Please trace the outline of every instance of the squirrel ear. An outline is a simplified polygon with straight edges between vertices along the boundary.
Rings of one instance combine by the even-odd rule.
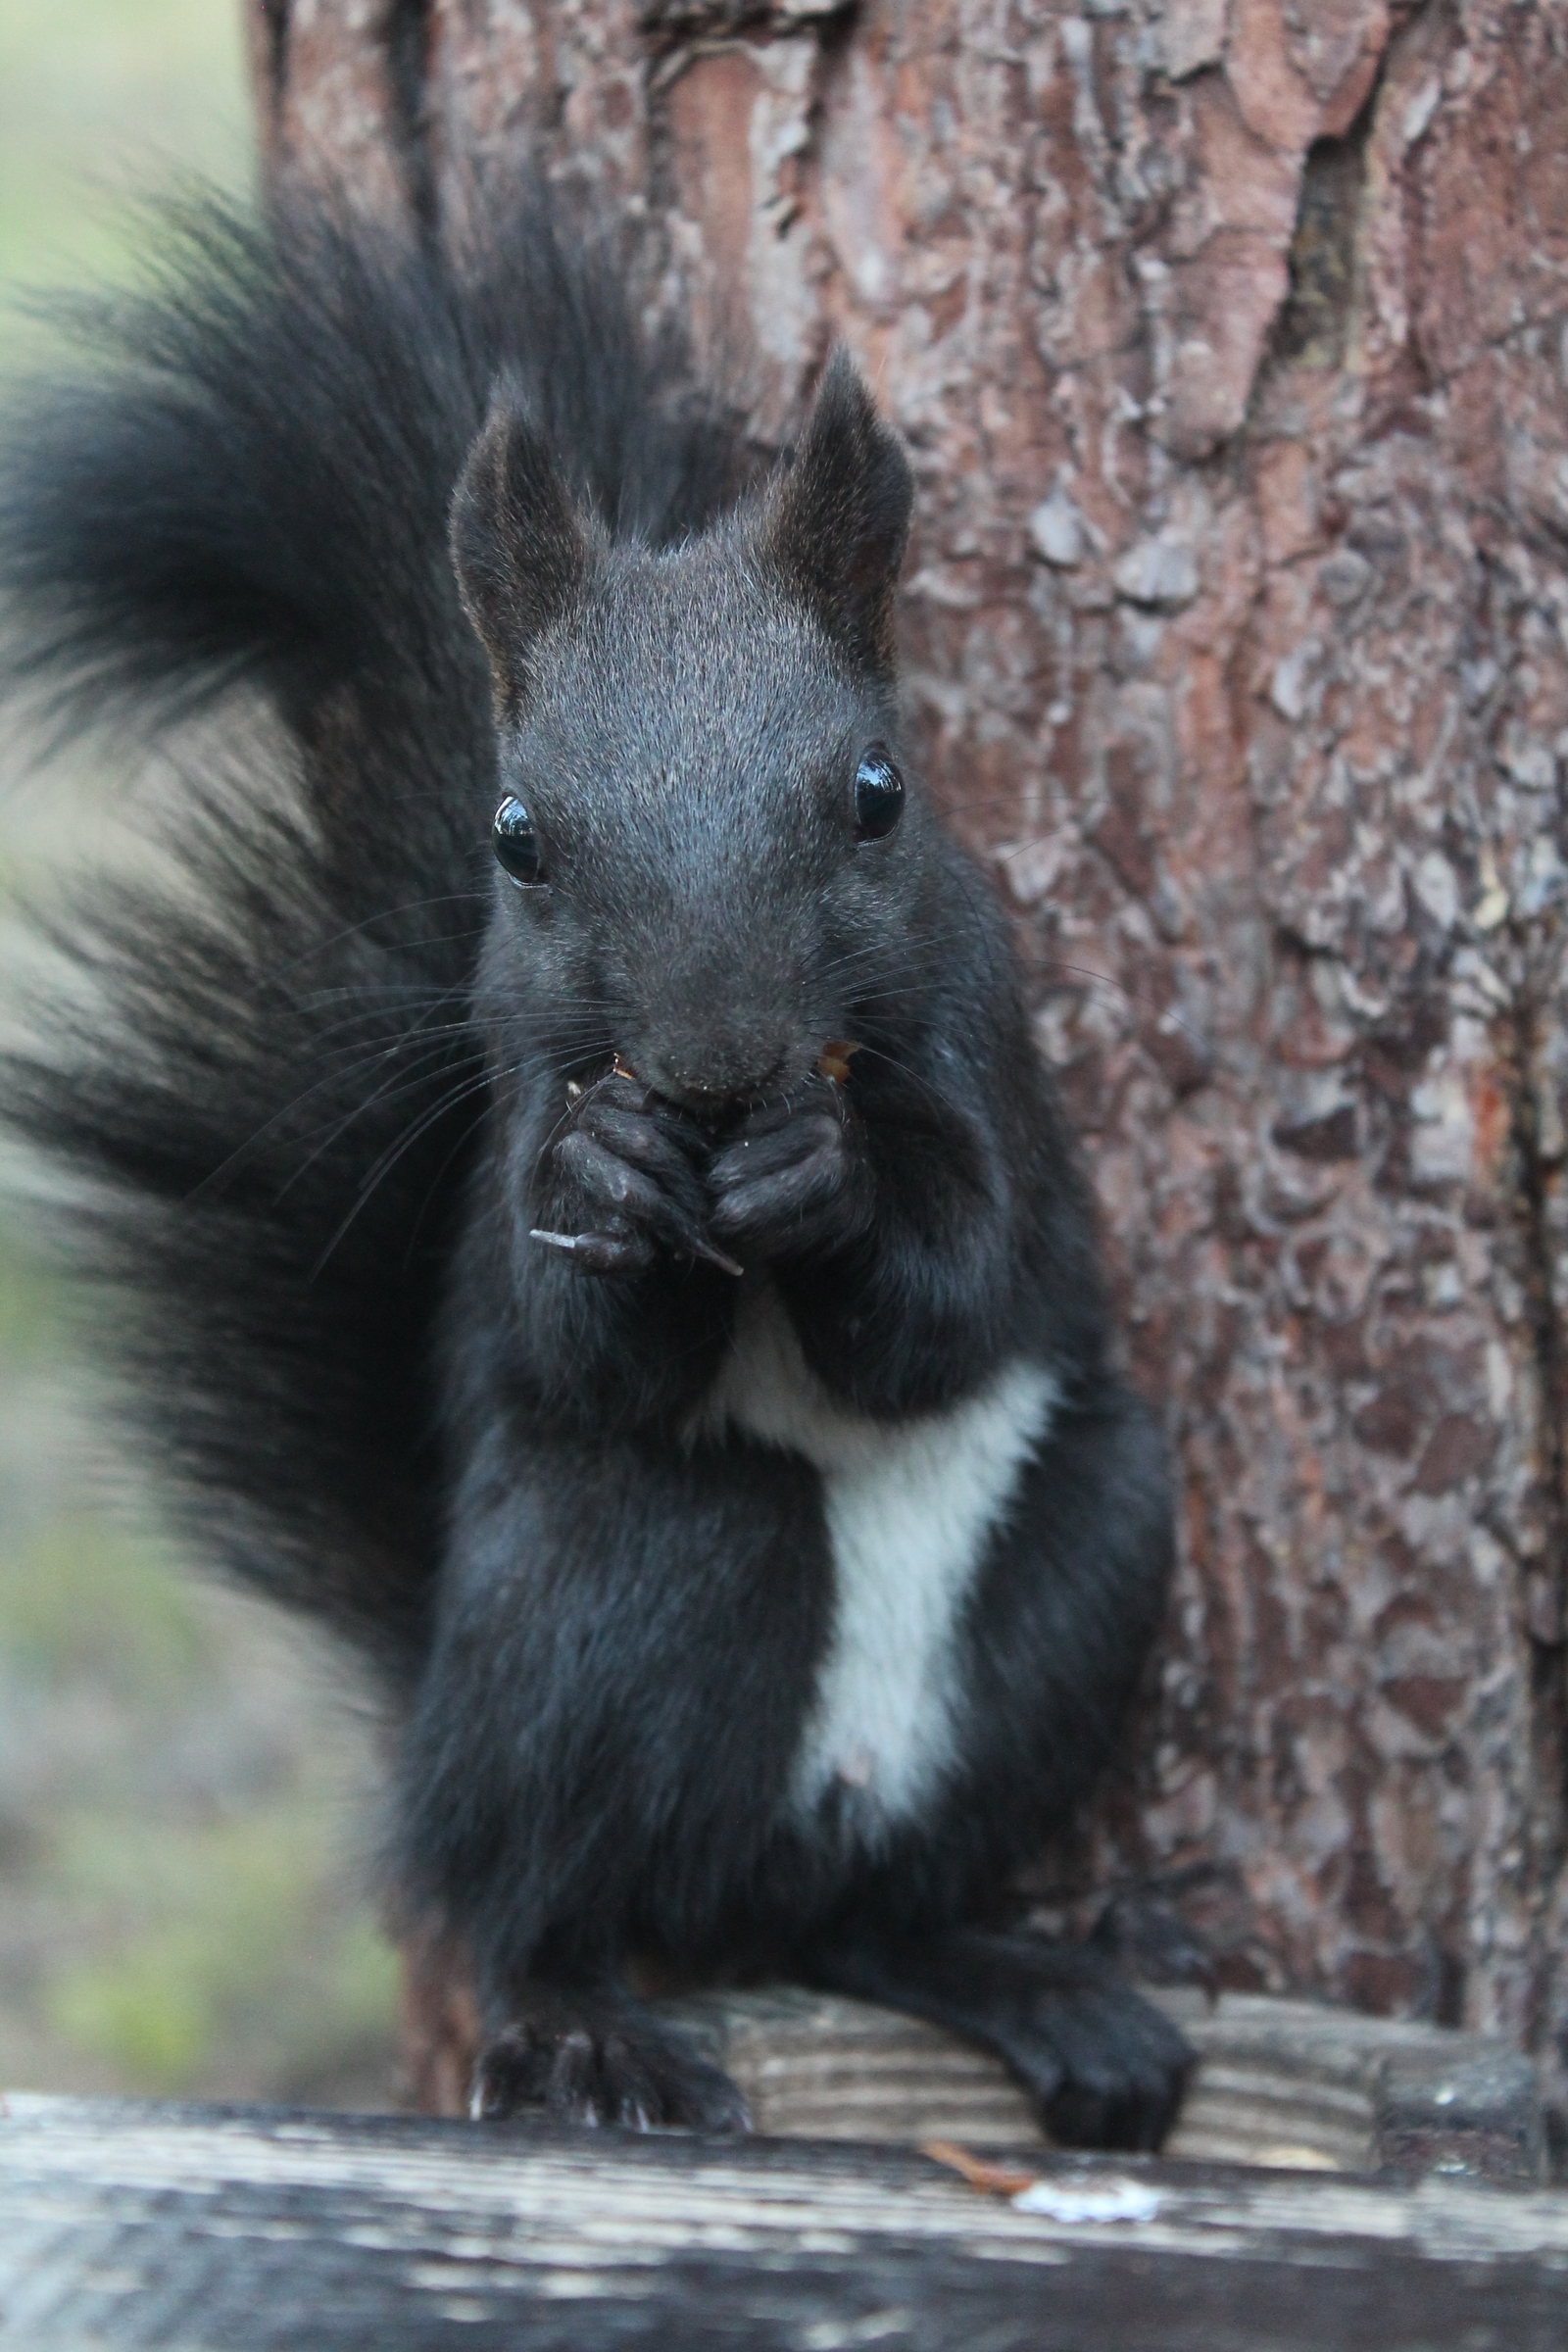
[[[900,439],[877,416],[873,402],[846,350],[839,345],[830,360],[791,465],[773,480],[762,515],[762,554],[818,616],[830,634],[881,678],[890,681],[896,669],[893,607],[895,587],[906,541],[912,499],[912,478]]]
[[[548,444],[531,423],[516,385],[504,377],[496,386],[484,424],[470,451],[452,501],[449,543],[463,604],[489,657],[499,702],[512,705],[523,699],[529,683],[530,650],[541,633],[580,594],[591,556],[583,525]]]

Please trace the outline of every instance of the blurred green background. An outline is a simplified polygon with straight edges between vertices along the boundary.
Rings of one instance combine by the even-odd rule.
[[[384,2105],[394,2096],[394,1971],[366,1893],[375,1731],[341,1662],[258,1606],[190,1576],[158,1534],[155,1503],[109,1453],[57,1283],[45,1272],[25,1214],[0,1207],[0,2087],[148,2092]],[[124,199],[189,168],[244,187],[253,164],[238,0],[0,0],[0,276],[8,289],[116,277],[135,269]],[[34,773],[10,722],[0,718],[0,904],[64,863],[127,779],[74,763]],[[0,364],[48,365],[47,331],[10,307],[0,314]]]

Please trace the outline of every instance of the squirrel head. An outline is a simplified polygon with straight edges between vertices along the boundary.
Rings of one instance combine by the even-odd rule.
[[[878,998],[897,990],[921,903],[933,885],[929,811],[900,772],[893,610],[912,497],[908,463],[843,352],[831,361],[797,447],[760,494],[699,536],[665,550],[614,539],[579,506],[511,384],[501,384],[453,500],[452,546],[461,594],[489,660],[499,734],[498,894],[479,973],[488,1030],[513,1058],[539,1051],[564,1069],[588,1070],[615,1053],[656,1090],[715,1120],[813,1069],[827,1040],[859,1037]]]

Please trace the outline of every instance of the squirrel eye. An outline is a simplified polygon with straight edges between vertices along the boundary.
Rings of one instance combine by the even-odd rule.
[[[513,880],[522,886],[533,886],[543,879],[541,854],[532,821],[522,802],[510,795],[502,801],[495,813],[493,824],[493,844],[498,862]]]
[[[894,830],[904,809],[905,792],[903,778],[884,746],[872,743],[862,754],[856,776],[855,802],[858,832],[862,841],[880,839]]]

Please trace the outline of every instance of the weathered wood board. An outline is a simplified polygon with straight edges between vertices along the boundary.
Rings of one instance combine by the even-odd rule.
[[[735,2141],[31,2097],[14,2099],[0,2126],[0,2346],[42,2352],[122,2346],[168,2352],[251,2352],[322,2346],[400,2352],[526,2345],[534,2352],[656,2346],[674,2352],[828,2352],[863,2345],[1004,2352],[1559,2352],[1568,2332],[1568,2196],[1432,2177],[1404,2185],[1317,2175],[1038,2154],[1035,2164],[1058,2209],[1032,2214],[977,2192],[918,2154],[821,2142]],[[1068,2199],[1085,2185],[1129,2184],[1142,2217],[1108,2222],[1074,2218]]]

